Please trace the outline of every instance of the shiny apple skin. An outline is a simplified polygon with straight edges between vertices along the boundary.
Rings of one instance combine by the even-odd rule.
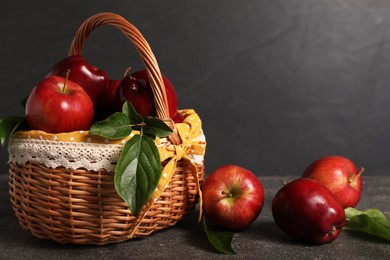
[[[337,200],[343,208],[351,207],[355,207],[360,200],[362,191],[362,182],[361,173],[352,161],[345,157],[341,156],[327,156],[313,162],[303,173],[302,177],[316,179],[329,189],[333,193]]]
[[[118,87],[116,94],[116,102],[117,110],[121,111],[122,107],[125,102],[130,102],[135,109],[140,115],[144,117],[149,116],[155,116],[156,114],[152,89],[151,90],[150,85],[141,83],[135,78],[131,76],[133,75],[128,75],[122,79]]]
[[[202,189],[204,205],[204,212],[206,217],[213,223],[221,228],[236,231],[241,231],[249,227],[258,217],[264,205],[264,190],[262,184],[255,174],[244,168],[234,165],[226,165],[219,168],[208,176],[204,182]],[[228,192],[232,193],[232,197],[227,196]]]
[[[108,86],[109,80],[107,73],[103,70],[99,69],[95,66],[88,63],[84,56],[78,55],[72,55],[74,56],[69,56],[56,63],[53,67],[49,72],[46,77],[53,76],[65,77],[67,69],[71,70],[70,71],[68,79],[80,85],[87,93],[90,97],[93,102],[96,109],[99,107],[101,102],[104,97],[104,92]]]
[[[50,133],[55,133],[70,132],[80,130],[87,130],[90,128],[94,114],[93,104],[89,96],[81,86],[67,79],[67,81],[64,93],[61,92],[64,85],[65,79],[61,77],[52,76],[46,78],[38,83],[32,90],[27,101],[25,110],[26,116],[26,120],[30,128],[34,130],[41,130]]]
[[[285,185],[278,191],[273,200],[272,205],[272,214],[276,224],[285,232],[291,236],[302,241],[314,244],[322,244],[329,243],[337,238],[346,222],[346,217],[343,209],[338,203],[331,192],[319,182],[315,180],[306,178],[299,178]]]
[[[154,102],[154,98],[150,83],[149,82],[148,75],[146,70],[141,70],[133,73],[123,78],[118,88],[116,95],[116,102],[117,110],[120,110],[124,102],[129,101],[133,105],[137,112],[143,116],[156,116],[156,110]],[[174,88],[172,84],[167,77],[163,75],[162,77],[166,92],[168,105],[169,113],[170,118],[174,118],[176,114],[178,109],[178,105],[177,96]]]

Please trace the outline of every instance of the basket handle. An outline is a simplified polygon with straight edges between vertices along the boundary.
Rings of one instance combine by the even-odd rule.
[[[157,117],[164,121],[174,132],[169,136],[169,140],[176,145],[181,143],[180,137],[178,136],[176,128],[173,121],[169,116],[168,103],[165,88],[160,70],[156,59],[149,45],[139,30],[133,25],[120,15],[108,12],[101,12],[103,13],[98,13],[90,17],[83,22],[77,31],[73,39],[69,52],[69,56],[74,55],[81,55],[87,38],[94,29],[102,25],[110,25],[120,30],[132,43],[137,49],[146,68],[149,77],[149,81],[153,92]]]

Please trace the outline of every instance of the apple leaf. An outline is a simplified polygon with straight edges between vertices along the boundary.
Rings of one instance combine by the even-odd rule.
[[[156,118],[151,117],[147,117],[145,120],[145,126],[143,130],[145,134],[147,134],[160,137],[166,137],[170,135],[173,132],[172,129],[161,120]]]
[[[132,124],[140,124],[144,122],[144,118],[138,113],[130,102],[125,102],[122,107],[122,112],[127,115],[129,119]]]
[[[128,205],[134,216],[138,215],[143,207],[150,198],[157,186],[161,176],[162,169],[159,152],[154,140],[154,136],[164,137],[169,135],[172,131],[162,120],[155,118],[145,118],[140,115],[129,102],[125,102],[122,108],[122,112],[117,112],[106,119],[93,124],[90,129],[90,134],[102,136],[111,139],[119,139],[129,136],[133,130],[140,130],[139,134],[133,135],[125,144],[122,151],[115,169],[115,174],[114,179],[116,191]]]
[[[6,142],[12,134],[16,131],[21,128],[25,121],[25,117],[13,116],[7,116],[9,117],[1,118],[0,121],[0,142],[2,147],[4,146]]]
[[[117,112],[104,120],[94,123],[91,127],[89,131],[90,135],[98,135],[110,139],[118,139],[127,137],[132,132],[132,128],[128,116],[124,113]]]
[[[122,152],[115,170],[115,176],[114,178],[116,190],[128,205],[133,215],[137,216],[144,205],[149,200],[159,181],[162,172],[159,153],[153,139],[147,136],[135,135],[128,141],[126,143]]]
[[[390,241],[390,224],[387,219],[383,212],[378,209],[370,209],[363,211],[358,210],[354,208],[346,208],[345,210],[347,222],[345,227],[349,230],[361,232],[374,236]]]
[[[236,253],[232,246],[232,242],[234,237],[237,233],[230,231],[210,230],[207,226],[207,222],[205,217],[203,217],[203,226],[208,239],[215,249],[224,254],[229,255],[235,255]]]

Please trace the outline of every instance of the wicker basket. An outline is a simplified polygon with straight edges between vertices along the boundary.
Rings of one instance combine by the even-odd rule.
[[[195,207],[200,191],[200,183],[204,177],[203,158],[206,143],[202,132],[200,120],[193,110],[182,111],[185,115],[185,123],[175,124],[168,117],[167,100],[161,73],[155,58],[148,44],[139,31],[121,16],[110,13],[99,13],[90,17],[81,25],[74,38],[70,50],[70,55],[81,54],[85,40],[93,30],[101,25],[111,25],[123,32],[139,52],[148,72],[154,94],[157,116],[165,121],[174,131],[169,138],[156,139],[162,162],[164,178],[160,180],[159,185],[164,187],[155,199],[145,206],[138,217],[133,216],[125,203],[118,195],[114,186],[114,168],[124,142],[91,139],[87,132],[62,133],[54,135],[38,131],[21,131],[14,134],[9,142],[9,192],[14,211],[22,227],[36,237],[52,239],[60,243],[85,244],[103,244],[120,242],[135,237],[144,237],[156,231],[172,226]],[[92,156],[88,149],[104,151],[104,156]],[[68,150],[78,153],[77,157]],[[90,160],[83,165],[85,159]],[[73,136],[68,140],[69,135]]]

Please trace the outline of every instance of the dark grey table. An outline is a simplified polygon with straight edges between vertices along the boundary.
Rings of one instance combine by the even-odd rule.
[[[141,258],[153,258],[174,259],[187,257],[200,259],[224,258],[229,256],[219,254],[210,246],[204,233],[200,231],[195,219],[196,211],[172,228],[157,232],[145,238],[139,239],[133,239],[122,243],[100,246],[61,245],[51,241],[37,239],[26,232],[20,227],[17,220],[12,211],[8,196],[7,175],[3,173],[0,177],[0,259],[118,259]],[[390,243],[364,235],[344,230],[334,242],[319,246],[308,245],[295,241],[278,229],[272,218],[271,209],[272,198],[281,186],[283,181],[290,181],[296,177],[260,177],[266,192],[266,198],[263,210],[256,222],[247,230],[235,237],[234,246],[237,252],[236,258],[277,259],[390,259]],[[379,208],[390,218],[390,177],[368,176],[367,174],[364,178],[364,191],[357,209]]]

